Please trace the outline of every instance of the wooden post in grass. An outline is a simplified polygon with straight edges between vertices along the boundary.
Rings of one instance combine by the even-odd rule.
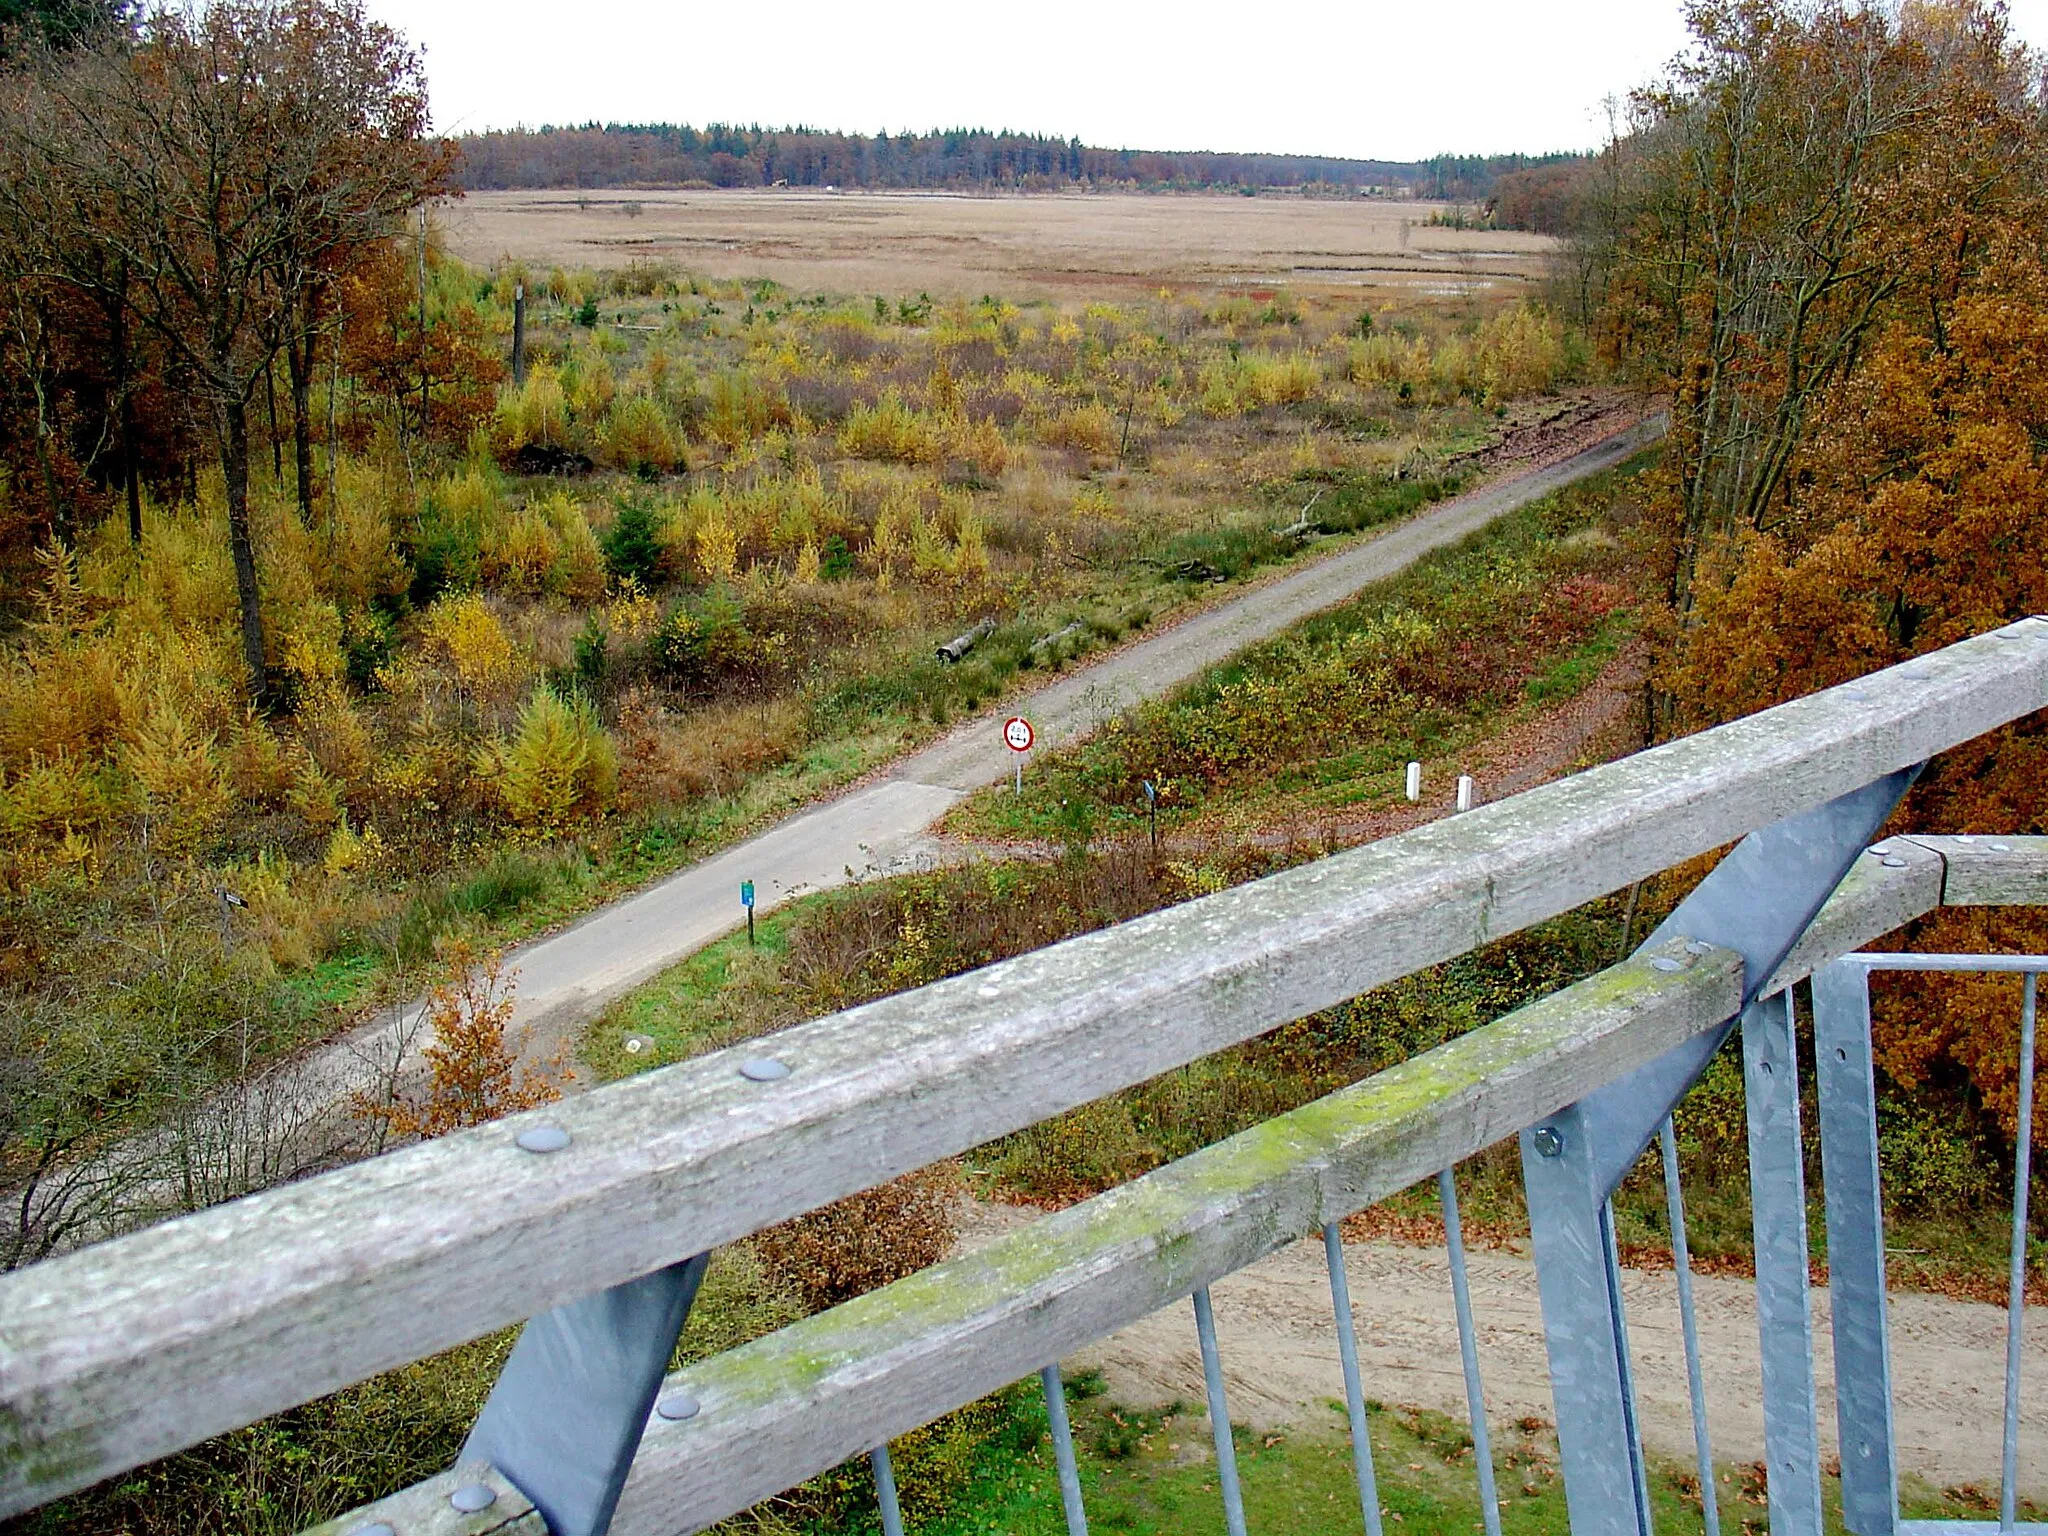
[[[525,304],[523,283],[515,285],[511,361],[512,376],[516,387],[523,386],[525,379],[525,353],[524,334]]]

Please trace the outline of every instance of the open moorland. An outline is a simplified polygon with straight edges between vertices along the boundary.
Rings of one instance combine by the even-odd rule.
[[[1270,194],[1062,194],[997,196],[758,189],[722,191],[494,191],[474,193],[439,210],[452,252],[479,265],[506,258],[536,266],[622,266],[636,261],[671,260],[711,278],[769,278],[787,287],[861,293],[929,292],[935,296],[1036,298],[1133,296],[1166,285],[1274,285],[1394,289],[1440,295],[1515,295],[1539,281],[1556,242],[1539,235],[1431,224],[1454,213],[1446,204]]]

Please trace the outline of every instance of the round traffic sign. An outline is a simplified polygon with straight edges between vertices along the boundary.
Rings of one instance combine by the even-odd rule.
[[[1022,717],[1013,717],[1006,721],[1003,730],[1003,737],[1006,744],[1011,750],[1021,753],[1030,750],[1034,742],[1034,732],[1030,722]]]

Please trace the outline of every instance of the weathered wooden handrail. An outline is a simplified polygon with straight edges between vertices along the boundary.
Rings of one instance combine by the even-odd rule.
[[[0,1514],[13,1511],[708,1248],[1162,1072],[1558,913],[2048,705],[2048,621],[2031,620],[1873,676],[1444,822],[915,992],[817,1021],[747,1047],[793,1069],[774,1083],[740,1076],[741,1051],[721,1052],[532,1113],[187,1218],[0,1279]],[[568,1132],[568,1146],[545,1154],[519,1150],[513,1136],[544,1124]]]
[[[1633,958],[1398,1066],[936,1267],[675,1374],[665,1390],[693,1396],[701,1411],[688,1421],[651,1420],[613,1527],[613,1536],[672,1536],[704,1527],[1006,1384],[1037,1361],[1056,1360],[1315,1230],[1480,1151],[1685,1039],[1719,1025],[1741,1004],[1741,958],[1725,950],[1690,953],[1682,943]],[[1939,906],[2048,904],[2048,837],[1980,838],[1893,838],[1859,861],[1768,987],[1776,991]],[[499,1485],[498,1515],[517,1531],[524,1501],[488,1469],[469,1465],[307,1534],[335,1536],[384,1520],[411,1536],[454,1536],[463,1529],[445,1497],[459,1483]]]

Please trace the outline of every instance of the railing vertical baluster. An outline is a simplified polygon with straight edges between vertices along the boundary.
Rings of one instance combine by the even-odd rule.
[[[1770,1523],[1774,1536],[1820,1536],[1822,1523],[1819,1451],[1809,1283],[1807,1222],[1793,1001],[1789,988],[1752,1003],[1741,1016],[1744,1061]]]
[[[1660,1136],[1666,1192],[1667,1215],[1671,1238],[1702,1502],[1703,1528],[1707,1536],[1719,1536],[1720,1525],[1703,1379],[1703,1370],[1689,1257],[1686,1223],[1673,1120],[1667,1116]]]
[[[1470,1425],[1486,1536],[1500,1536],[1500,1506],[1490,1448],[1483,1384],[1480,1371],[1454,1170],[1448,1167],[1438,1174],[1438,1186],[1447,1242]]]
[[[1366,1536],[1384,1536],[1355,1333],[1355,1325],[1342,1252],[1340,1228],[1338,1223],[1329,1223],[1323,1232],[1354,1458],[1354,1466]]]
[[[1059,1366],[1055,1363],[1042,1368],[1040,1375],[1054,1450],[1066,1524],[1071,1536],[1087,1536],[1087,1524],[1075,1453]]]
[[[1209,1290],[1206,1286],[1192,1293],[1205,1380],[1206,1396],[1218,1466],[1218,1480],[1223,1502],[1228,1536],[1247,1536],[1244,1511]]]
[[[1843,1524],[1855,1536],[1894,1536],[1897,1526],[1897,1485],[1889,1368],[1883,1221],[1867,970],[1852,961],[1836,960],[1814,973],[1813,996],[1816,1066],[1826,1210]]]
[[[884,1536],[904,1536],[903,1527],[892,1463],[888,1449],[885,1443],[870,1452],[870,1462],[873,1475]]]
[[[2024,975],[2015,1174],[2004,1414],[2001,1502],[2001,1530],[2008,1536],[2014,1531],[2016,1517],[2020,1380],[2027,1242],[2035,1057],[2037,974],[2029,972]]]

